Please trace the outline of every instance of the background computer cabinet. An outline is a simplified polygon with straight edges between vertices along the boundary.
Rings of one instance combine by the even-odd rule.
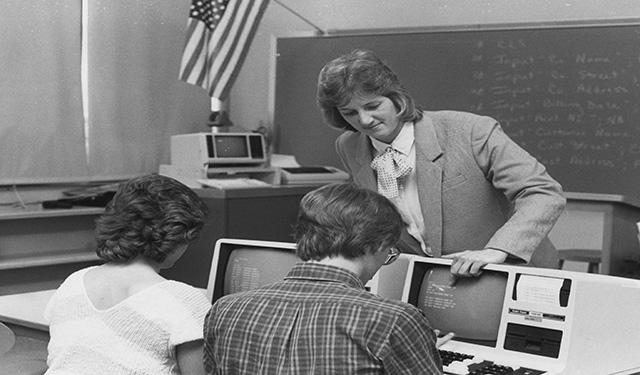
[[[276,186],[253,188],[227,189],[226,190],[213,188],[194,189],[207,205],[209,210],[207,221],[202,231],[200,238],[195,242],[172,268],[163,271],[162,275],[168,278],[184,282],[200,288],[206,289],[215,242],[220,238],[233,238],[292,242],[293,225],[296,219],[299,203],[302,197],[318,186],[296,186],[282,185]]]

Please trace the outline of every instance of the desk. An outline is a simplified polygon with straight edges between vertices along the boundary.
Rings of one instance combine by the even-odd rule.
[[[640,244],[638,240],[636,222],[640,221],[640,202],[629,197],[619,195],[603,194],[577,193],[566,192],[567,207],[550,233],[549,238],[558,249],[569,248],[578,248],[602,251],[602,260],[599,273],[640,279],[640,274],[636,264],[629,261],[640,257]]]
[[[55,289],[9,295],[0,296],[0,321],[6,323],[35,329],[48,332],[48,323],[45,321],[43,313],[48,302],[55,291]]]

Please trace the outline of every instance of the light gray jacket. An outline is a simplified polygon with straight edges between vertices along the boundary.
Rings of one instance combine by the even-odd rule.
[[[560,184],[550,177],[545,167],[508,137],[495,119],[464,112],[439,111],[424,113],[423,119],[415,125],[416,169],[419,199],[425,223],[424,237],[435,256],[467,250],[494,248],[510,253],[508,261],[525,262],[533,266],[557,268],[557,253],[547,236],[566,204]],[[374,152],[368,137],[360,133],[346,131],[336,141],[336,148],[345,168],[351,175],[354,183],[377,191],[376,177],[370,165]],[[409,250],[405,241],[403,251],[422,253],[414,248]]]

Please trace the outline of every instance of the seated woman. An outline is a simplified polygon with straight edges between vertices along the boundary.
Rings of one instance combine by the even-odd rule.
[[[184,253],[201,231],[206,213],[206,206],[192,190],[173,179],[155,174],[135,178],[122,184],[102,215],[96,222],[97,255],[107,263],[80,270],[70,275],[55,292],[45,311],[45,318],[49,321],[51,337],[48,348],[48,374],[202,374],[203,326],[204,318],[210,307],[210,303],[201,291],[184,283],[168,280],[159,275],[160,270],[171,267]]]

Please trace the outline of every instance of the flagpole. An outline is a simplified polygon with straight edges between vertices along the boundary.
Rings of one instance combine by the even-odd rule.
[[[278,0],[273,0],[273,1],[281,6],[309,25],[313,27],[316,31],[322,35],[326,35],[327,33],[309,20],[300,14]]]

